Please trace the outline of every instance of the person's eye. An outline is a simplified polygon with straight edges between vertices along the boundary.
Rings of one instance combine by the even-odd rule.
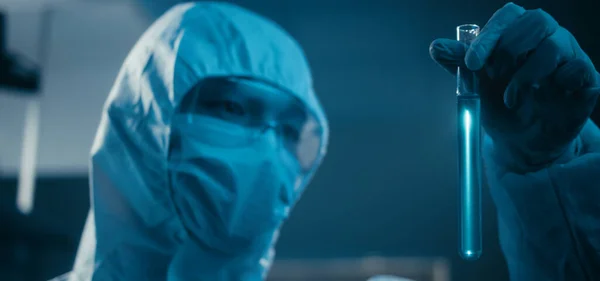
[[[223,117],[244,117],[247,113],[244,107],[239,103],[234,101],[228,100],[223,100],[221,101],[213,101],[208,104],[209,109],[215,114],[220,115]]]
[[[226,113],[238,116],[242,116],[246,114],[244,107],[240,104],[232,101],[223,101],[222,104],[223,109]]]

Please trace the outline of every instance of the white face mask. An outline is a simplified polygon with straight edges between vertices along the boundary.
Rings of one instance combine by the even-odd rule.
[[[260,251],[270,245],[273,234],[287,217],[291,207],[295,202],[304,177],[297,159],[284,149],[273,130],[267,129],[258,135],[255,130],[214,118],[198,115],[185,115],[185,121],[174,120],[173,129],[173,143],[170,161],[172,196],[179,215],[190,236],[205,246],[228,254],[252,251]],[[255,138],[244,145],[239,141],[251,138]]]

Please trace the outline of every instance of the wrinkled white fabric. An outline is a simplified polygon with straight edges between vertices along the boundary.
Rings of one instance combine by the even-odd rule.
[[[176,252],[182,247],[198,247],[188,238],[180,217],[175,211],[168,183],[167,158],[171,129],[170,125],[175,109],[187,92],[201,80],[208,77],[246,77],[276,85],[292,93],[316,114],[318,122],[325,132],[324,155],[327,139],[327,120],[313,89],[310,70],[302,50],[290,36],[274,23],[229,3],[182,3],[172,8],[154,23],[139,40],[125,61],[107,101],[91,154],[91,193],[93,207],[85,227],[73,272],[58,280],[83,281],[106,281],[167,280],[166,273],[171,265]],[[202,256],[189,257],[189,270],[207,273],[201,276],[213,276],[211,280],[254,280],[262,278],[246,272],[236,272],[238,263],[255,264],[257,270],[264,274],[270,266],[274,253],[272,249],[277,235],[273,232],[272,245],[261,253],[262,257],[226,257],[206,249]]]

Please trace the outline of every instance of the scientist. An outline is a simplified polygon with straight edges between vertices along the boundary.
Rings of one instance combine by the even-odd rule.
[[[468,47],[454,40],[438,39],[431,44],[430,50],[432,58],[451,73],[455,73],[458,65],[476,72],[480,82],[482,124],[486,134],[484,145],[484,161],[490,191],[498,211],[500,241],[508,265],[511,281],[547,281],[551,280],[580,281],[600,280],[600,130],[589,118],[600,93],[600,77],[593,64],[572,35],[543,10],[526,10],[510,2],[493,15],[474,42]]]
[[[324,157],[328,139],[328,123],[314,91],[310,70],[302,50],[290,36],[274,23],[255,14],[230,4],[201,2],[177,5],[155,22],[141,38],[126,59],[107,101],[91,154],[91,178],[93,211],[88,218],[74,269],[67,280],[119,281],[262,280],[271,264],[278,231]]]

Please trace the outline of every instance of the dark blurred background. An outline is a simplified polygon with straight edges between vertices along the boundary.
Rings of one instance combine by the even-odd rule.
[[[451,266],[451,281],[508,280],[505,263],[498,246],[494,208],[488,194],[484,193],[484,255],[478,262],[463,262],[457,256],[457,211],[455,109],[455,81],[429,59],[428,44],[437,37],[455,38],[455,25],[466,23],[484,24],[493,12],[506,2],[499,0],[422,0],[418,1],[382,0],[248,0],[235,2],[275,20],[297,38],[305,49],[313,68],[316,86],[331,123],[332,136],[329,157],[283,229],[278,248],[279,259],[322,260],[371,256],[431,258],[445,258]],[[0,0],[6,14],[6,45],[10,51],[31,59],[39,65],[40,90],[31,94],[9,88],[0,92],[0,281],[42,281],[70,270],[89,205],[87,172],[88,155],[104,101],[125,56],[152,19],[177,1],[159,0],[27,0]],[[528,8],[543,8],[574,34],[584,49],[596,63],[600,63],[600,12],[597,0],[532,0],[516,2]],[[36,186],[32,212],[25,216],[16,208],[18,175],[23,160],[22,147],[31,134],[24,134],[24,128],[31,125],[25,117],[39,109],[39,140],[35,164]]]

